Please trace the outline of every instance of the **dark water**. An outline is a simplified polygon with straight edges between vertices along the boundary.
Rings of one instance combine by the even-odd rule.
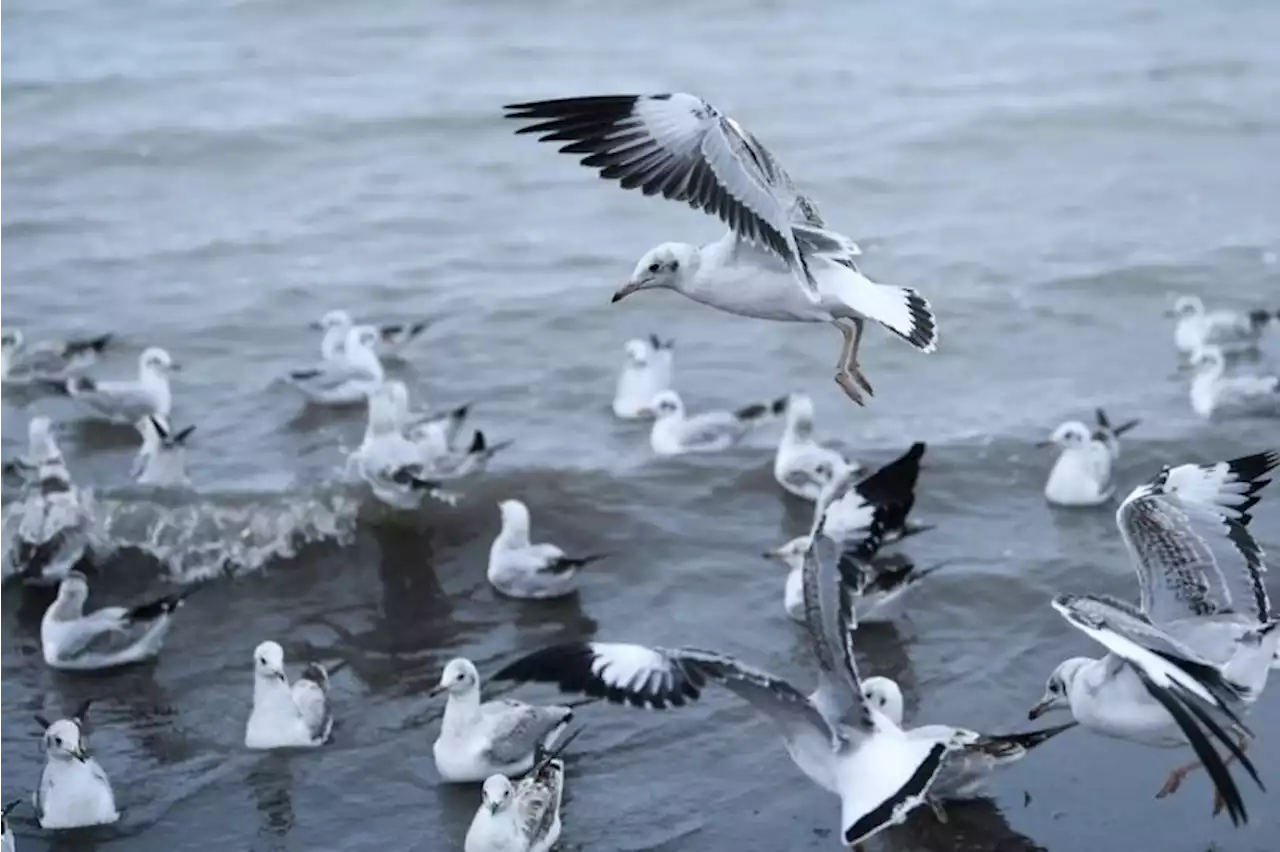
[[[862,669],[903,681],[915,721],[1019,729],[1056,661],[1096,650],[1047,607],[1055,591],[1135,592],[1110,512],[1051,512],[1039,495],[1051,458],[1030,446],[1059,421],[1105,404],[1115,417],[1143,417],[1118,467],[1123,491],[1170,462],[1213,460],[1280,444],[1278,420],[1201,422],[1191,414],[1162,311],[1177,290],[1240,306],[1279,298],[1280,7],[1265,1],[1210,5],[959,2],[922,9],[894,3],[704,4],[545,3],[103,2],[18,0],[3,6],[3,322],[38,336],[113,329],[125,345],[97,374],[127,373],[142,346],[163,345],[188,367],[175,383],[175,419],[200,426],[190,460],[199,498],[157,500],[126,485],[132,439],[77,428],[64,447],[79,481],[96,486],[106,527],[125,547],[108,562],[94,600],[107,604],[213,572],[227,559],[250,567],[201,587],[156,665],[102,678],[53,674],[38,658],[40,601],[10,586],[3,599],[3,794],[27,794],[42,763],[30,714],[62,712],[93,696],[94,743],[126,814],[117,827],[49,840],[26,813],[15,820],[20,850],[459,849],[479,792],[438,785],[430,755],[442,707],[423,696],[447,659],[463,653],[488,672],[519,649],[584,636],[722,648],[809,685],[801,633],[782,614],[783,571],[757,554],[806,529],[808,512],[779,495],[769,472],[775,429],[717,457],[651,461],[643,426],[616,424],[606,410],[623,340],[656,329],[678,341],[676,382],[693,408],[740,404],[798,389],[814,394],[825,431],[880,463],[917,438],[930,442],[917,512],[940,527],[908,547],[921,563],[952,559],[900,624],[859,633]],[[738,320],[659,293],[610,306],[607,297],[653,243],[718,235],[706,217],[621,192],[503,126],[498,106],[509,101],[582,92],[693,90],[731,111],[774,149],[838,228],[860,239],[873,277],[921,288],[940,314],[942,347],[927,359],[878,334],[864,352],[878,395],[864,411],[844,401],[829,379],[839,337],[832,329]],[[563,845],[571,850],[837,849],[838,802],[799,775],[763,720],[729,697],[710,693],[699,707],[662,715],[591,706],[571,761]],[[884,849],[1261,850],[1274,848],[1280,821],[1269,796],[1244,786],[1253,821],[1241,831],[1209,816],[1211,792],[1202,773],[1170,801],[1152,797],[1182,752],[1160,752],[1073,731],[994,780],[992,803],[953,809],[946,827],[923,815],[878,844]],[[335,306],[372,316],[443,316],[397,374],[434,405],[476,399],[476,425],[518,442],[456,509],[435,506],[408,518],[365,507],[332,481],[362,417],[306,412],[271,377],[317,355],[307,321]],[[348,663],[333,679],[340,725],[331,747],[289,757],[244,751],[253,646],[276,638],[291,658]],[[483,578],[499,500],[514,495],[530,503],[537,538],[618,554],[586,579],[577,600],[539,605],[498,600]],[[5,394],[3,453],[16,452],[31,412],[73,417],[60,402]],[[1274,787],[1280,715],[1267,695],[1255,709],[1253,759]],[[1279,492],[1254,521],[1263,546],[1280,549]]]

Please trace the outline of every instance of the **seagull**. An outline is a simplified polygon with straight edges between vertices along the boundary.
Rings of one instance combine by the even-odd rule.
[[[420,460],[418,449],[401,431],[392,387],[384,385],[373,390],[367,395],[368,417],[366,431],[361,444],[349,457],[349,463],[368,485],[377,499],[392,508],[410,510],[419,507],[424,496],[430,496],[452,503],[452,496],[440,491]]]
[[[140,420],[136,425],[143,437],[143,444],[134,462],[132,474],[139,484],[161,487],[184,487],[190,485],[186,470],[186,440],[195,430],[195,424],[173,433],[165,419],[151,415]]]
[[[428,320],[409,323],[397,323],[374,325],[376,338],[372,348],[381,360],[390,360],[399,358],[403,349],[423,332],[432,323]],[[323,359],[330,361],[343,359],[347,332],[354,324],[351,314],[344,310],[329,310],[313,327],[325,332],[321,344],[321,352]]]
[[[313,662],[307,665],[297,681],[290,685],[284,666],[284,651],[275,641],[264,641],[255,648],[253,707],[246,727],[245,747],[256,750],[268,750],[284,748],[310,748],[325,744],[330,738],[334,722],[329,701],[329,680],[327,670],[321,664]]]
[[[781,398],[771,403],[750,405],[734,411],[711,411],[692,416],[686,416],[684,405],[678,393],[669,389],[653,397],[652,405],[655,415],[650,437],[651,448],[658,456],[674,456],[690,453],[723,451],[739,443],[751,429],[769,415],[779,415],[785,410],[786,398]]]
[[[1198,765],[1206,766],[1215,788],[1215,814],[1224,803],[1235,824],[1248,821],[1241,794],[1210,738],[1216,738],[1261,786],[1255,769],[1244,753],[1249,734],[1237,711],[1256,700],[1265,686],[1271,662],[1280,644],[1280,619],[1272,619],[1263,574],[1262,550],[1247,529],[1259,492],[1270,480],[1263,477],[1280,463],[1280,453],[1266,452],[1211,464],[1165,467],[1152,481],[1133,490],[1117,510],[1116,521],[1138,575],[1140,605],[1100,595],[1060,594],[1052,605],[1072,625],[1102,645],[1109,652],[1101,659],[1078,657],[1064,661],[1052,672],[1042,699],[1029,711],[1032,720],[1050,709],[1067,708],[1085,728],[1104,735],[1160,747],[1191,745],[1200,763],[1173,770],[1158,797],[1175,792],[1186,774]],[[1239,730],[1239,746],[1224,729],[1224,723]]]
[[[811,502],[816,502],[822,491],[837,475],[856,475],[862,472],[862,465],[845,458],[840,452],[817,442],[813,436],[814,424],[814,406],[811,398],[807,394],[793,393],[787,400],[785,408],[785,424],[774,461],[774,477],[785,491]]]
[[[112,335],[108,334],[97,337],[62,341],[43,341],[27,347],[22,331],[16,329],[0,335],[0,377],[7,379],[63,379],[92,365],[110,342]]]
[[[1220,346],[1209,344],[1196,346],[1191,362],[1197,371],[1191,383],[1189,392],[1191,407],[1201,418],[1210,419],[1221,410],[1232,415],[1280,408],[1280,376],[1240,375],[1224,376],[1226,359]]]
[[[455,480],[483,470],[494,455],[512,444],[511,440],[490,444],[481,430],[475,430],[470,443],[464,446],[459,443],[461,429],[469,414],[470,404],[464,404],[444,413],[432,414],[411,411],[408,390],[402,381],[390,380],[383,384],[394,401],[399,432],[417,447],[417,457],[424,469],[424,475],[433,480]]]
[[[863,696],[852,645],[854,621],[852,590],[841,582],[837,544],[819,531],[806,562],[804,581],[806,624],[812,654],[820,670],[818,689],[808,697],[788,681],[720,653],[689,648],[669,649],[605,642],[573,642],[545,647],[516,660],[494,675],[497,679],[556,683],[561,689],[657,709],[697,702],[706,683],[714,683],[737,695],[775,723],[792,760],[814,783],[841,797],[841,834],[845,845],[855,845],[902,821],[912,809],[929,800],[929,788],[948,754],[971,744],[973,738],[962,732],[922,736],[904,731],[873,709]]]
[[[1022,760],[1030,750],[1078,724],[1074,721],[1036,731],[1012,734],[988,735],[941,725],[922,726],[911,731],[910,735],[945,736],[958,731],[974,741],[970,746],[949,756],[931,789],[932,794],[940,799],[955,800],[975,798],[981,795],[986,779],[995,769]],[[901,726],[903,721],[904,703],[902,692],[894,681],[885,677],[870,677],[863,681],[863,694],[868,703],[896,725]]]
[[[540,748],[534,767],[524,779],[515,784],[504,774],[494,774],[485,781],[482,790],[482,802],[468,830],[464,843],[464,852],[549,852],[559,838],[561,831],[560,809],[563,796],[565,767],[558,755],[580,733],[580,729],[564,739],[554,752],[543,752]]]
[[[914,290],[878,284],[863,276],[855,263],[861,249],[846,236],[827,230],[812,201],[799,193],[774,156],[740,124],[694,94],[671,94],[580,97],[506,105],[507,118],[530,123],[516,132],[540,134],[539,141],[563,142],[560,152],[583,156],[581,163],[628,188],[682,202],[720,218],[729,229],[722,239],[701,247],[669,242],[650,250],[637,265],[629,282],[615,293],[613,302],[644,289],[668,288],[708,306],[737,315],[778,321],[825,322],[836,325],[845,340],[835,379],[849,397],[862,405],[861,389],[873,393],[857,362],[865,319],[876,321],[923,353],[936,349],[936,321],[928,302]]]
[[[637,419],[654,415],[651,404],[656,394],[672,388],[673,353],[674,341],[663,341],[655,334],[651,334],[648,339],[631,339],[625,345],[626,360],[619,376],[612,408],[615,415],[622,419]]]
[[[490,583],[501,593],[510,597],[528,599],[549,599],[572,594],[576,589],[575,581],[580,568],[604,558],[605,553],[571,557],[554,544],[531,544],[530,539],[530,515],[527,506],[519,500],[507,499],[499,503],[502,523],[500,532],[491,545],[487,573]]]
[[[431,696],[448,693],[440,734],[432,747],[435,763],[442,780],[452,783],[481,783],[494,774],[501,774],[511,777],[524,774],[534,766],[538,748],[551,748],[572,720],[574,704],[547,706],[536,706],[513,700],[481,701],[479,675],[473,663],[465,658],[455,658],[445,666],[438,685],[430,691]]]
[[[459,479],[484,470],[494,455],[513,444],[513,440],[507,440],[490,444],[481,430],[475,430],[471,443],[464,448],[452,448],[447,455],[434,457],[426,466],[427,473],[435,480],[448,481]]]
[[[47,609],[41,621],[41,644],[44,661],[52,668],[69,671],[98,671],[148,660],[157,656],[172,625],[173,615],[195,587],[129,607],[105,607],[86,614],[84,608],[88,593],[87,577],[73,570],[60,583],[56,599]]]
[[[89,498],[74,486],[52,432],[52,424],[48,417],[36,416],[28,424],[30,456],[25,463],[29,468],[28,482],[21,505],[19,523],[10,546],[9,559],[11,566],[22,574],[27,584],[48,585],[61,581],[90,552],[93,524]]]
[[[346,335],[343,355],[340,360],[326,360],[308,369],[291,371],[287,379],[314,403],[328,405],[349,405],[363,402],[368,393],[382,384],[384,376],[383,366],[373,349],[377,332],[372,326],[360,325],[349,329]]]
[[[98,381],[86,376],[77,375],[55,384],[55,388],[69,396],[94,417],[114,423],[133,424],[150,414],[168,418],[172,402],[169,374],[180,369],[180,365],[172,360],[166,349],[151,347],[143,351],[139,358],[138,378],[134,380],[118,380]]]
[[[1074,420],[1060,424],[1048,440],[1036,443],[1038,447],[1058,446],[1061,451],[1049,475],[1044,490],[1046,500],[1053,505],[1069,507],[1088,507],[1100,505],[1110,500],[1114,493],[1112,474],[1113,462],[1119,457],[1119,436],[1135,427],[1139,421],[1132,420],[1113,430],[1103,410],[1097,409],[1098,427],[1093,431],[1082,422]]]
[[[115,823],[119,818],[110,781],[96,759],[88,754],[83,728],[90,701],[84,701],[71,718],[49,722],[39,714],[34,717],[44,730],[43,741],[46,753],[46,761],[34,799],[39,825],[45,830],[66,829]]]
[[[0,809],[0,852],[15,852],[16,847],[14,836],[8,822],[8,816],[12,811],[22,800],[16,799],[4,804],[2,809]]]
[[[927,448],[925,442],[916,442],[900,456],[860,480],[853,471],[847,471],[832,480],[819,496],[815,507],[810,537],[822,526],[829,537],[846,544],[862,542],[867,536],[878,513],[882,527],[883,544],[895,543],[909,536],[932,529],[933,525],[921,525],[907,519],[915,503],[915,489],[919,476],[920,462]]]
[[[1177,318],[1175,329],[1175,344],[1180,351],[1190,356],[1199,345],[1219,344],[1234,351],[1255,350],[1264,329],[1272,322],[1280,322],[1280,311],[1273,312],[1260,309],[1244,312],[1221,310],[1207,312],[1201,299],[1192,295],[1183,295],[1176,300],[1171,314]]]

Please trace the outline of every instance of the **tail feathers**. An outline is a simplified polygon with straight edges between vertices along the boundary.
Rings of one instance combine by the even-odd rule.
[[[1117,438],[1132,430],[1140,423],[1140,419],[1132,419],[1123,423],[1117,427],[1112,427],[1109,419],[1103,408],[1096,408],[1096,419],[1098,428],[1100,433],[1108,433]]]
[[[300,675],[300,679],[309,680],[315,683],[320,687],[322,691],[327,691],[329,683],[329,673],[322,664],[315,662],[309,662]]]
[[[851,309],[879,323],[920,351],[930,353],[937,349],[937,324],[935,316],[928,301],[913,289],[875,283],[858,272],[853,272],[860,280],[848,287],[844,300]]]
[[[675,339],[662,340],[656,333],[650,333],[649,338],[650,347],[655,351],[670,350],[674,348]]]
[[[752,422],[770,415],[777,416],[785,412],[789,398],[784,396],[767,403],[756,403],[736,410],[734,414],[737,419],[746,422]]]
[[[423,321],[416,322],[410,327],[408,335],[409,339],[415,338],[429,327],[431,323],[431,320],[421,320]]]
[[[111,332],[97,337],[67,341],[64,350],[64,356],[70,356],[90,351],[100,353],[107,347],[113,336]]]
[[[488,444],[483,432],[480,430],[476,430],[471,444],[467,452],[472,455],[479,455],[486,459],[491,458],[493,455],[511,445],[514,441],[510,439],[493,444]]]
[[[563,556],[549,564],[544,570],[548,573],[559,574],[578,569],[605,558],[610,555],[602,553],[578,557]]]
[[[1077,726],[1075,720],[1063,724],[1034,731],[1009,734],[984,736],[976,746],[989,755],[996,758],[1018,758],[1026,751],[1043,743],[1063,732]]]
[[[192,586],[177,593],[165,596],[131,608],[126,615],[127,621],[136,622],[154,620],[174,612],[180,607],[188,596],[194,592],[197,587]]]

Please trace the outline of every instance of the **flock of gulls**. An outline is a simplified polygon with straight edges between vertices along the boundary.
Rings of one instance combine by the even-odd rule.
[[[482,698],[481,674],[467,658],[450,660],[431,694],[447,697],[433,757],[443,783],[482,784],[479,807],[463,843],[467,852],[546,852],[560,837],[566,749],[578,706],[599,700],[663,710],[693,704],[713,684],[737,696],[773,722],[788,754],[810,781],[840,799],[840,839],[855,848],[926,804],[942,819],[946,801],[976,796],[990,774],[1072,727],[1151,746],[1192,749],[1196,762],[1173,770],[1159,795],[1170,795],[1198,765],[1212,778],[1216,807],[1238,824],[1248,818],[1232,763],[1263,784],[1246,751],[1252,735],[1244,719],[1264,689],[1280,640],[1265,587],[1263,552],[1249,530],[1250,515],[1280,458],[1270,450],[1211,464],[1166,466],[1120,502],[1115,521],[1138,578],[1137,603],[1098,595],[1058,595],[1052,608],[1101,646],[1102,657],[1068,659],[1053,670],[1029,717],[1064,709],[1072,720],[1029,732],[990,734],[942,724],[909,727],[899,686],[885,677],[862,677],[854,656],[859,624],[894,618],[930,571],[882,549],[929,528],[910,519],[924,443],[874,471],[816,439],[813,402],[801,393],[731,411],[689,412],[673,385],[674,343],[655,336],[628,341],[612,409],[620,419],[651,419],[650,448],[659,457],[725,450],[773,417],[785,421],[773,469],[779,487],[815,506],[809,532],[762,554],[789,567],[782,598],[787,616],[804,627],[817,686],[812,691],[722,652],[613,642],[570,642],[532,650],[491,675],[491,679],[552,684],[583,699],[552,706]],[[859,405],[874,392],[857,359],[867,319],[925,353],[935,350],[938,328],[927,301],[913,290],[873,282],[858,269],[858,245],[826,224],[769,151],[742,126],[692,94],[571,98],[510,106],[507,115],[622,186],[686,203],[722,219],[729,231],[708,246],[666,243],[646,253],[613,301],[644,289],[668,289],[724,311],[768,320],[831,323],[843,334],[835,381]],[[464,431],[468,406],[442,412],[414,411],[405,384],[386,377],[382,362],[399,356],[428,324],[370,325],[333,310],[319,320],[321,358],[286,378],[312,405],[366,405],[365,437],[348,458],[347,471],[389,508],[411,511],[425,499],[456,500],[445,484],[479,472],[503,445]],[[191,589],[133,605],[86,610],[92,554],[92,508],[72,481],[48,416],[30,419],[27,452],[8,466],[23,481],[22,518],[6,558],[8,575],[58,589],[40,624],[44,664],[64,671],[101,671],[156,657]],[[194,428],[172,426],[170,376],[180,366],[161,348],[143,351],[135,381],[96,380],[85,374],[111,338],[28,345],[16,330],[3,335],[3,378],[66,394],[90,417],[135,427],[142,439],[131,475],[141,485],[186,486],[185,446]],[[1246,371],[1276,313],[1206,312],[1199,298],[1183,296],[1176,304],[1175,342],[1196,370],[1189,393],[1194,410],[1206,417],[1234,407],[1276,403],[1280,380]],[[253,650],[253,692],[243,740],[248,749],[307,749],[329,743],[334,723],[327,669],[312,661],[291,680],[281,644],[265,640]],[[33,800],[39,824],[46,831],[112,823],[120,817],[110,780],[88,745],[85,704],[61,720],[39,718],[46,760]],[[579,571],[604,555],[567,553],[554,544],[532,542],[530,508],[514,498],[500,503],[501,529],[491,546],[487,574],[494,589],[512,598],[543,599],[572,594]],[[1114,498],[1111,468],[1134,421],[1115,424],[1099,409],[1094,423],[1064,422],[1046,442],[1061,449],[1044,488],[1050,504],[1100,506]],[[15,802],[4,805],[4,851],[15,849],[7,821]]]

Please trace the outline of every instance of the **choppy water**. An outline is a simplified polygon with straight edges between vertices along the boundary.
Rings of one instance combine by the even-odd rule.
[[[1030,446],[1055,423],[1105,404],[1115,416],[1144,418],[1119,466],[1124,489],[1171,461],[1208,460],[1280,444],[1277,420],[1202,423],[1191,414],[1162,311],[1176,289],[1235,305],[1279,300],[1280,6],[1261,0],[1223,5],[1138,2],[775,3],[586,3],[91,2],[14,0],[3,7],[3,322],[33,336],[115,330],[126,344],[97,374],[127,373],[143,345],[164,345],[188,367],[176,381],[175,419],[199,424],[191,462],[201,501],[153,500],[126,485],[132,444],[83,428],[66,444],[74,474],[93,486],[121,542],[95,599],[119,601],[160,585],[154,554],[175,555],[185,577],[215,572],[225,556],[253,568],[207,584],[191,602],[157,665],[103,678],[51,674],[38,660],[39,602],[11,587],[3,598],[4,798],[30,790],[42,764],[29,714],[62,711],[95,696],[94,745],[115,782],[126,815],[117,827],[50,842],[26,813],[15,821],[21,849],[262,850],[458,849],[479,793],[439,786],[429,754],[441,708],[423,696],[447,658],[464,653],[488,670],[516,650],[581,635],[718,647],[808,683],[801,636],[782,614],[782,572],[757,554],[804,530],[807,512],[780,497],[769,475],[771,430],[716,458],[650,461],[644,427],[614,423],[606,409],[623,340],[654,329],[677,339],[677,383],[692,407],[735,405],[801,388],[815,395],[825,430],[880,463],[917,438],[930,442],[917,512],[940,527],[908,547],[920,561],[956,560],[915,602],[909,621],[858,634],[863,669],[902,679],[919,720],[1018,728],[1058,659],[1095,650],[1047,608],[1053,591],[1134,592],[1109,512],[1055,513],[1039,497],[1050,459]],[[739,320],[660,293],[607,302],[643,250],[665,239],[716,237],[714,221],[615,189],[500,121],[502,102],[579,93],[673,89],[700,92],[750,126],[818,199],[829,222],[861,241],[872,276],[923,289],[941,317],[942,348],[927,359],[878,334],[863,352],[878,395],[865,411],[849,405],[829,379],[840,339],[833,329]],[[564,843],[571,850],[835,849],[838,803],[806,782],[750,709],[722,695],[665,716],[592,706],[571,763]],[[361,416],[306,413],[270,379],[317,354],[306,322],[339,305],[369,316],[443,316],[398,374],[437,405],[477,399],[476,425],[518,442],[455,510],[439,506],[407,519],[360,507],[331,483],[343,446],[358,441]],[[1269,850],[1279,824],[1272,798],[1246,791],[1254,821],[1243,831],[1209,817],[1210,791],[1202,775],[1171,801],[1151,798],[1170,766],[1186,757],[1072,732],[994,781],[994,803],[953,809],[948,827],[921,816],[880,844],[887,849]],[[292,657],[349,662],[334,680],[340,727],[332,747],[292,757],[248,755],[241,746],[254,644],[273,636]],[[538,606],[495,599],[482,572],[501,497],[526,499],[540,538],[616,551],[572,601]],[[1274,787],[1280,719],[1270,695],[1256,708],[1254,759]],[[4,455],[15,453],[30,412],[72,413],[56,401],[5,398]],[[1265,502],[1254,524],[1263,544],[1280,551],[1280,511]]]

